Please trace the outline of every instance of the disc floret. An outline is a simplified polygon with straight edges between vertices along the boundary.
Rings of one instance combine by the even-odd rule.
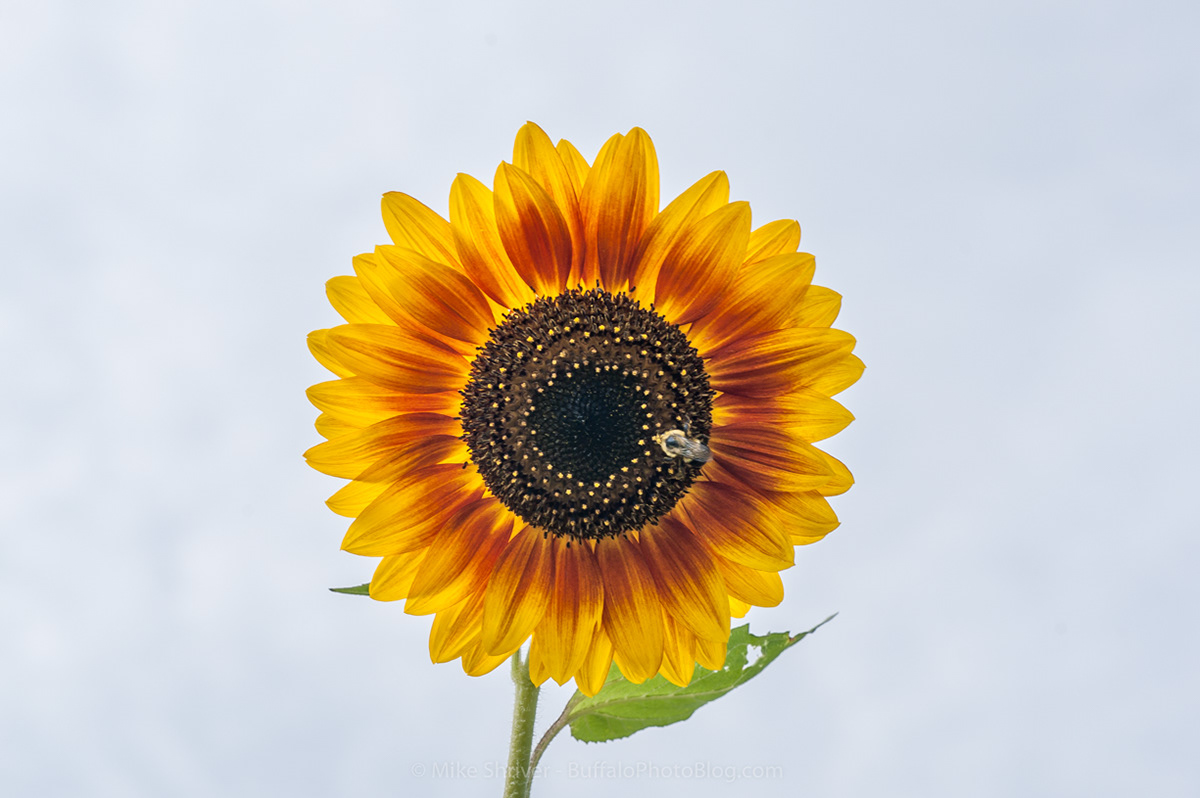
[[[704,459],[672,455],[658,442],[664,434],[688,429],[688,439],[703,449],[710,429],[713,394],[700,356],[680,328],[621,292],[615,294],[596,288],[539,298],[525,307],[508,313],[475,357],[460,409],[465,440],[487,488],[517,516],[549,533],[579,539],[599,539],[639,529],[670,511],[699,475]]]

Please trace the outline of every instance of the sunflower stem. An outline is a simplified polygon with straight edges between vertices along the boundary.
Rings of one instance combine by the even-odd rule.
[[[528,798],[534,773],[530,760],[537,703],[540,688],[534,685],[530,679],[527,659],[522,660],[519,649],[511,658],[511,673],[515,689],[512,731],[505,787],[503,798]]]

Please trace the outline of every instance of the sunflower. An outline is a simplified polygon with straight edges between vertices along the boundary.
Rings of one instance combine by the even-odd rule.
[[[794,546],[818,541],[839,524],[825,497],[847,491],[853,480],[843,463],[812,445],[844,428],[854,417],[830,397],[853,383],[863,371],[849,334],[830,328],[841,306],[838,293],[812,284],[814,256],[798,252],[800,226],[786,219],[753,228],[747,202],[730,202],[727,176],[719,170],[701,179],[660,210],[658,166],[652,141],[640,128],[608,139],[591,165],[569,141],[553,142],[532,122],[517,134],[512,163],[500,163],[491,188],[461,173],[451,186],[449,221],[408,195],[389,192],[381,203],[391,243],[353,259],[354,275],[330,279],[327,297],[347,323],[309,335],[310,351],[337,378],[309,388],[323,442],[305,453],[309,463],[323,473],[352,480],[327,500],[332,511],[352,519],[342,549],[381,559],[369,585],[373,599],[404,600],[406,613],[433,617],[429,646],[434,663],[459,659],[468,675],[488,673],[528,641],[532,681],[570,681],[589,696],[601,689],[613,661],[633,683],[658,675],[686,686],[696,663],[713,670],[722,667],[732,618],[783,600],[780,571],[794,564]]]

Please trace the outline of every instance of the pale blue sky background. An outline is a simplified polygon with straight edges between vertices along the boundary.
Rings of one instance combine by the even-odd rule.
[[[385,238],[377,203],[384,190],[406,190],[442,212],[455,172],[489,179],[527,118],[592,155],[609,134],[640,124],[657,142],[666,198],[718,167],[759,220],[799,218],[821,282],[846,295],[840,326],[855,334],[869,371],[843,398],[860,419],[831,444],[860,481],[837,505],[844,527],[797,558],[783,606],[749,616],[755,631],[807,628],[836,610],[840,616],[742,690],[682,725],[602,746],[556,740],[534,795],[872,797],[1200,795],[1200,674],[1196,411],[1200,102],[1196,4],[1183,2],[469,3],[342,2],[335,6],[251,2],[0,3],[0,369],[6,376],[0,399],[0,793],[19,796],[500,795],[496,778],[435,778],[439,763],[490,770],[505,759],[512,690],[503,670],[478,680],[427,661],[428,620],[324,588],[366,581],[372,562],[337,551],[345,523],[322,506],[336,482],[307,469],[299,454],[317,440],[303,388],[325,377],[303,347],[307,331],[334,323],[322,283]],[[623,767],[783,768],[783,776],[730,784],[709,778],[582,778],[597,760]],[[568,692],[546,690],[540,727],[556,715]]]

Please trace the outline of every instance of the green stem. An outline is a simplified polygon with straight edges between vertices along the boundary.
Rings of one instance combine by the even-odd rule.
[[[528,798],[534,773],[530,760],[539,688],[533,684],[529,676],[528,661],[521,659],[520,650],[511,657],[511,673],[515,689],[512,731],[505,787],[504,798]]]
[[[533,751],[530,763],[530,768],[536,770],[541,758],[552,739],[570,722],[571,712],[579,701],[583,699],[581,694],[576,693],[568,702],[560,715],[546,731]]]

